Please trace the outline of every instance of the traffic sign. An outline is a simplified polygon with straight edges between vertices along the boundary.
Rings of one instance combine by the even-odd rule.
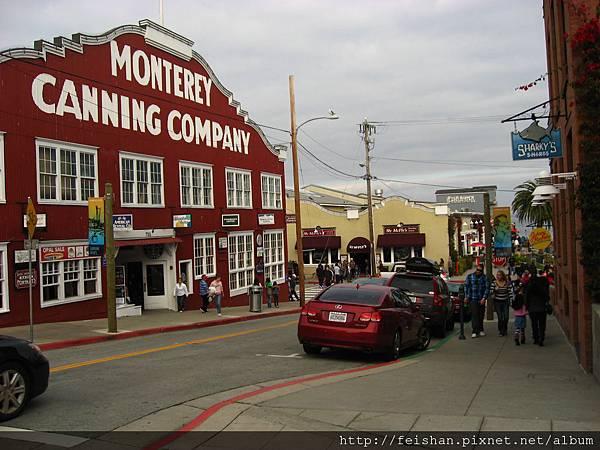
[[[24,243],[24,249],[27,250],[37,250],[39,245],[39,240],[37,239],[33,239],[31,240],[25,240]]]
[[[37,217],[34,205],[30,197],[28,197],[27,216],[27,220],[28,236],[30,240],[32,239],[34,234],[37,223]]]

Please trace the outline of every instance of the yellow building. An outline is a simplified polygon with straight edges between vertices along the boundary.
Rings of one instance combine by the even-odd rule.
[[[313,278],[318,263],[329,264],[341,261],[354,259],[362,274],[368,272],[370,247],[369,236],[369,225],[366,196],[351,194],[320,186],[310,185],[303,188],[301,194],[301,214],[305,272],[307,278]],[[373,196],[373,217],[374,239],[377,267],[381,265],[389,270],[396,264],[401,264],[410,256],[418,256],[437,261],[443,258],[446,268],[449,258],[448,207],[420,202],[416,203],[399,196],[387,197]],[[293,191],[288,191],[286,205],[287,223],[287,242],[289,259],[297,261],[296,242],[295,206]]]

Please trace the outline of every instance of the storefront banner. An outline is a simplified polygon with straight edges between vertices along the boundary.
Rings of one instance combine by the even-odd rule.
[[[547,128],[540,127],[535,120],[531,125],[521,132],[511,132],[513,160],[519,160],[542,159],[558,157],[562,157],[561,132],[557,129],[553,129],[551,125]]]
[[[101,198],[90,197],[88,200],[88,241],[90,246],[104,246],[104,199],[100,197]]]
[[[113,231],[133,231],[133,214],[114,214],[113,217]]]
[[[420,224],[405,224],[403,225],[384,225],[384,234],[410,233],[420,233]]]
[[[509,257],[512,253],[512,233],[511,212],[509,207],[494,207],[493,210],[494,238],[494,245],[495,255],[499,257]]]
[[[180,215],[173,215],[173,227],[176,228],[191,228],[192,224],[192,215],[190,214],[184,214]]]
[[[86,258],[90,256],[88,245],[82,245],[78,246],[56,246],[42,247],[40,250],[40,255],[41,262],[45,262],[58,260],[75,259]]]

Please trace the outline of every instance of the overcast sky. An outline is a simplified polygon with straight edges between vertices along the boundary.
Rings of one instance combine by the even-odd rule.
[[[298,140],[321,160],[347,174],[363,175],[364,147],[357,125],[364,120],[395,123],[378,126],[372,156],[372,175],[380,179],[465,187],[494,183],[501,189],[510,189],[548,167],[547,160],[511,162],[510,138],[514,124],[503,124],[495,117],[505,118],[548,100],[548,83],[542,82],[526,92],[514,89],[546,73],[542,0],[487,0],[249,1],[164,0],[165,26],[195,41],[194,49],[203,56],[226,87],[258,123],[288,130],[290,125],[288,75],[295,75],[297,122],[325,114],[330,107],[341,117],[337,121],[314,121],[301,128]],[[120,25],[135,24],[143,18],[159,21],[159,0],[47,1],[0,1],[0,49],[33,45],[33,41],[78,33],[98,34]],[[353,192],[365,191],[365,180],[347,177],[328,169],[300,149],[301,185],[319,184]],[[384,195],[402,194],[416,200],[434,200],[435,187],[375,180],[373,186],[384,190]],[[289,142],[289,135],[265,127],[264,131],[274,144]],[[287,186],[293,186],[291,156],[286,164]],[[512,193],[498,193],[499,204],[510,204]],[[426,161],[417,163],[396,160],[407,159]],[[520,122],[519,129],[525,128],[529,122]]]

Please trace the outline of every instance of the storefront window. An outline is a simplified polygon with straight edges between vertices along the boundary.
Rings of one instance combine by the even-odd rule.
[[[411,256],[411,248],[409,247],[394,247],[394,261],[401,261],[407,259]]]
[[[313,249],[304,251],[304,263],[309,265],[328,264],[332,264],[340,261],[339,249]]]
[[[413,249],[414,253],[413,257],[422,257],[423,255],[423,248],[421,247],[414,247]]]
[[[272,281],[277,280],[284,280],[284,270],[283,231],[268,231],[263,233],[264,254],[265,278],[269,277]]]
[[[383,262],[386,263],[391,263],[393,262],[392,257],[392,248],[390,247],[384,247],[383,250]]]
[[[253,284],[254,272],[254,257],[253,236],[253,232],[244,232],[240,233],[233,233],[228,236],[229,266],[229,287],[231,295],[236,295],[245,292],[247,287]]]
[[[194,270],[195,278],[198,279],[204,274],[211,276],[215,275],[215,234],[198,234],[194,236]]]
[[[42,307],[99,297],[101,295],[100,270],[99,258],[87,258],[87,246],[81,245],[73,246],[66,246],[44,247],[41,251],[41,281]]]

